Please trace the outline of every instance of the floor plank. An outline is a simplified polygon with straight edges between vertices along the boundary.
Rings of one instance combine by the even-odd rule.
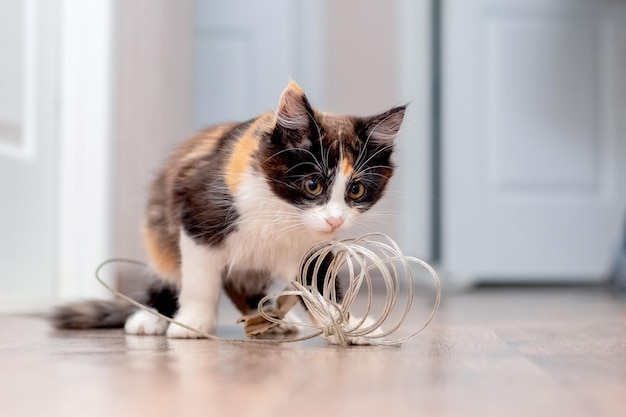
[[[54,331],[42,318],[25,316],[0,316],[0,416],[191,416],[195,415],[254,416],[418,416],[626,416],[626,300],[597,290],[540,290],[485,290],[445,297],[435,321],[424,333],[399,348],[377,347],[338,348],[321,339],[277,346],[241,345],[203,341],[169,340],[163,337],[126,336],[119,330],[83,331]],[[222,319],[221,335],[241,335],[241,329],[234,325],[234,313],[227,309]],[[427,307],[426,303],[409,325],[417,327]]]

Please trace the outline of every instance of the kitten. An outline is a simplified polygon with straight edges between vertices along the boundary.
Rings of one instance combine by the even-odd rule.
[[[244,315],[254,309],[270,283],[277,280],[287,283],[297,277],[300,258],[314,244],[333,239],[337,233],[350,227],[381,198],[394,169],[391,159],[395,140],[404,116],[405,106],[396,107],[373,117],[340,116],[314,110],[301,88],[291,81],[280,97],[277,109],[242,123],[230,123],[212,126],[181,145],[161,171],[151,187],[144,228],[144,238],[152,269],[171,286],[151,291],[150,305],[203,332],[214,333],[218,322],[218,300],[222,287]],[[142,311],[135,311],[125,322],[125,331],[132,334],[166,334],[173,338],[197,338],[198,334]],[[52,318],[57,327],[101,327],[103,316],[113,316],[104,306],[84,303],[58,309]],[[178,305],[171,306],[178,292]]]

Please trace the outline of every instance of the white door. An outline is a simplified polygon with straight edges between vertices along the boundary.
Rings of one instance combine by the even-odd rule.
[[[608,272],[626,213],[626,1],[599,0],[450,0],[444,5],[443,83],[443,233],[442,262],[453,278],[464,280],[601,280]]]
[[[94,268],[109,255],[110,215],[108,198],[110,131],[111,56],[109,47],[113,27],[109,0],[82,2],[74,0],[2,0],[0,7],[0,311],[19,311],[40,310],[64,297],[87,296],[106,293],[93,277]]]
[[[25,307],[39,301],[52,299],[55,290],[56,266],[56,194],[57,189],[54,106],[55,70],[55,19],[54,2],[39,2],[32,0],[3,0],[0,4],[0,111],[0,310],[12,310],[17,306]]]
[[[300,10],[297,2],[286,0],[257,1],[249,0],[220,1],[216,0],[198,0],[197,5],[195,83],[195,124],[198,129],[213,123],[228,121],[242,121],[275,108],[280,94],[287,84],[290,77],[296,77],[298,57],[296,47],[299,41],[297,24]],[[310,95],[305,82],[302,87]]]

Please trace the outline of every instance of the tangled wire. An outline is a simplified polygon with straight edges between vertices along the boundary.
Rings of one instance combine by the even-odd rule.
[[[438,275],[429,264],[417,258],[403,255],[397,244],[389,236],[379,233],[370,233],[358,238],[326,242],[313,246],[301,260],[300,271],[313,271],[312,276],[318,279],[323,266],[323,261],[330,253],[334,256],[323,277],[322,286],[315,280],[307,282],[307,274],[301,273],[287,290],[264,297],[259,303],[258,314],[244,318],[249,323],[262,324],[262,330],[247,334],[260,335],[273,326],[283,325],[308,327],[314,329],[313,333],[305,336],[283,340],[253,339],[245,340],[220,338],[214,335],[204,333],[185,324],[160,314],[112,288],[100,278],[100,271],[106,264],[128,260],[112,259],[101,264],[96,271],[97,280],[116,295],[140,308],[209,339],[239,343],[278,343],[302,341],[322,335],[333,343],[345,346],[352,344],[366,344],[396,346],[418,335],[430,324],[440,304],[441,287]],[[415,289],[412,265],[418,265],[427,270],[434,282],[436,295],[433,308],[423,324],[410,334],[394,339],[386,338],[398,330],[409,314],[413,305]],[[313,318],[312,323],[294,322],[285,319],[285,314],[294,304],[298,297],[302,299],[307,309]],[[371,315],[374,304],[374,282],[381,278],[387,293],[380,314]],[[367,301],[363,317],[358,319],[350,315],[350,311],[364,285],[367,290]],[[337,300],[336,281],[341,274],[347,274],[349,283],[341,302]],[[407,290],[405,303],[398,305],[403,285]],[[276,301],[277,307],[265,308],[272,299]],[[401,311],[398,319],[392,320],[392,312]],[[129,261],[134,264],[141,264],[134,261]]]

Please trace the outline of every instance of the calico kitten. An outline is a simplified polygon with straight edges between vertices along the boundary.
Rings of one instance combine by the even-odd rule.
[[[170,300],[178,292],[178,310],[169,302],[160,301],[176,319],[204,332],[214,333],[218,319],[218,300],[222,287],[243,314],[256,308],[268,285],[275,280],[288,282],[296,277],[301,256],[314,244],[333,239],[337,232],[347,229],[381,198],[394,169],[390,160],[396,137],[404,116],[405,106],[397,107],[372,117],[339,116],[314,110],[301,88],[291,81],[282,94],[276,111],[266,113],[245,122],[216,125],[203,131],[185,143],[174,153],[151,187],[144,229],[145,244],[153,270],[175,288],[153,291],[150,304],[159,310],[158,296],[165,292]],[[142,311],[135,311],[125,322],[125,331],[134,334],[163,334],[175,338],[196,338],[197,334]],[[74,327],[70,323],[83,323],[82,327],[99,327],[103,316],[112,317],[107,308],[76,304],[56,311],[54,321],[58,327]]]

